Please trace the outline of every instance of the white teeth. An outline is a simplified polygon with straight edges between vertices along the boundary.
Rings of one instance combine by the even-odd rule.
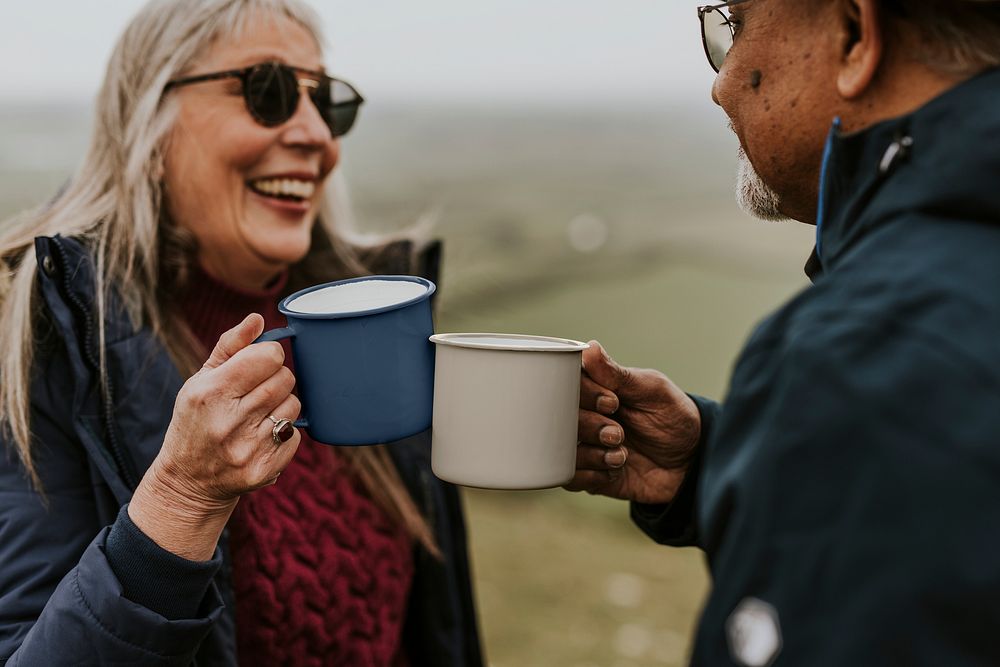
[[[263,179],[251,182],[251,187],[256,190],[265,194],[272,195],[279,195],[295,197],[306,199],[312,197],[315,191],[316,186],[314,182],[291,179]]]

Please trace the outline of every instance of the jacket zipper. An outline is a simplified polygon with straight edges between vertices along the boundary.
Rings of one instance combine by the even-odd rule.
[[[68,258],[65,250],[58,239],[51,239],[58,251],[62,266],[61,275],[64,295],[82,320],[84,327],[84,357],[93,372],[101,379],[99,359],[95,358],[93,349],[94,341],[94,325],[90,312],[83,302],[72,292],[68,269]],[[111,455],[119,472],[129,489],[134,491],[137,485],[136,476],[127,462],[117,436],[113,419],[113,404],[114,388],[109,377],[105,377],[102,395],[102,420],[107,433]]]

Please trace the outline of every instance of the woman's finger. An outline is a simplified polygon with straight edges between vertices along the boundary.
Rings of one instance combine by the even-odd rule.
[[[251,345],[242,349],[220,366],[210,371],[211,380],[223,388],[226,394],[231,397],[237,398],[245,396],[276,373],[284,366],[284,350],[278,342],[265,342]]]
[[[271,410],[264,413],[260,420],[259,425],[260,428],[265,428],[267,432],[273,435],[274,429],[281,420],[287,420],[292,423],[298,418],[301,410],[301,404],[297,396],[293,394],[289,394],[282,402]],[[298,429],[293,429],[297,433]]]
[[[283,470],[291,460],[301,440],[301,431],[293,426],[291,437],[287,440],[283,440],[280,445],[276,445],[276,449],[273,453],[275,463],[279,466],[279,470]],[[286,419],[293,422],[299,417],[301,409],[301,403],[296,395],[289,395],[280,405],[276,407],[272,416],[279,420]],[[274,423],[269,419],[265,418],[264,422],[267,426],[267,433],[272,436],[272,445],[274,445],[273,439]]]
[[[241,323],[222,334],[210,356],[202,367],[206,369],[217,368],[240,351],[252,343],[254,339],[262,333],[264,326],[264,320],[262,316],[256,313],[251,313]]]
[[[276,482],[280,474],[288,465],[294,456],[301,441],[301,431],[291,426],[290,437],[286,440],[275,443],[274,438],[275,423],[265,416],[257,430],[259,440],[258,455],[251,470],[251,479],[247,480],[251,489],[269,485]],[[298,397],[290,395],[282,403],[275,408],[273,416],[277,419],[288,419],[293,422],[299,415],[301,408]]]
[[[241,410],[250,418],[260,420],[273,413],[290,395],[296,383],[294,374],[286,367],[282,366],[272,375],[259,384],[240,399]],[[286,418],[293,421],[297,416],[275,415],[280,418]]]

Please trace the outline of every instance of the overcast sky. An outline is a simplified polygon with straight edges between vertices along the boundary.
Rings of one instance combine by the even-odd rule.
[[[330,71],[355,83],[370,100],[430,102],[505,102],[511,105],[585,104],[591,100],[632,104],[707,104],[713,74],[703,55],[694,1],[667,0],[313,0],[322,16],[332,49],[326,60]],[[131,15],[143,4],[140,0],[0,0],[0,101],[88,101],[97,89],[112,45]]]

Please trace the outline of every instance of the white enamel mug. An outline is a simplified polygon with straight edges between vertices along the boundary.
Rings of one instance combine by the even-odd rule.
[[[432,438],[432,469],[439,478],[461,485],[497,489],[535,489],[559,486],[571,480],[575,472],[582,351],[588,347],[585,343],[557,338],[508,334],[456,333],[430,336],[436,348]]]

